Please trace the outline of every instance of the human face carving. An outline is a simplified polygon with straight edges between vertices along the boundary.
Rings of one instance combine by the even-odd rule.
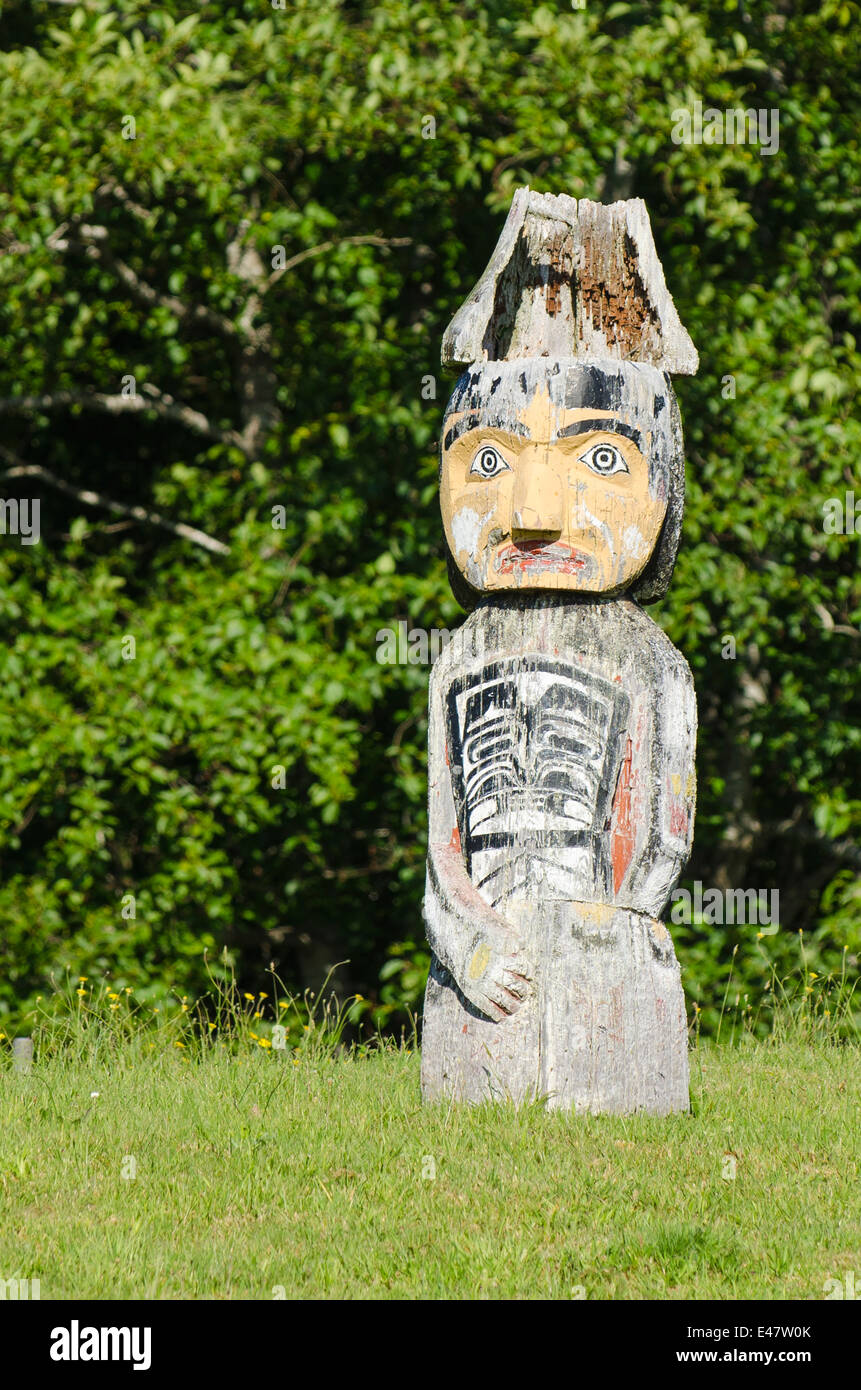
[[[568,406],[562,394],[540,381],[516,411],[503,408],[456,410],[446,417],[441,470],[441,506],[448,545],[461,572],[473,588],[487,593],[503,590],[569,590],[596,593],[622,592],[640,575],[654,550],[668,506],[664,474],[650,468],[649,453],[658,430],[631,402],[615,401],[612,408],[595,405]]]

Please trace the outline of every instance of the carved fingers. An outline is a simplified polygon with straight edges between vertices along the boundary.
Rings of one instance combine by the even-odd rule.
[[[515,1013],[530,996],[533,975],[532,968],[525,959],[515,938],[509,942],[494,944],[485,939],[480,939],[476,942],[465,971],[462,989],[471,1002],[495,1021],[499,1021]]]

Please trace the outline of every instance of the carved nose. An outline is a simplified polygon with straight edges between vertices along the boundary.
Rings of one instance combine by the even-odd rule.
[[[522,507],[513,511],[512,520],[512,539],[542,536],[557,536],[561,530],[561,521],[556,517],[529,507]]]
[[[518,468],[512,500],[511,526],[513,540],[533,538],[540,539],[560,536],[563,524],[562,491],[561,481],[554,470],[536,458],[523,457]]]

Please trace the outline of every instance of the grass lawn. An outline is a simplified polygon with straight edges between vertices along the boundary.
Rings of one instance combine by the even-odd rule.
[[[861,1272],[859,1153],[860,1048],[784,1040],[729,1047],[701,1044],[692,1054],[693,1115],[668,1119],[575,1117],[531,1109],[422,1107],[417,1052],[392,1048],[360,1057],[203,1049],[194,1056],[168,1047],[94,1049],[89,1059],[61,1053],[38,1060],[31,1076],[14,1075],[7,1057],[0,1070],[0,1278],[40,1278],[42,1299],[472,1298],[822,1298],[825,1280]]]

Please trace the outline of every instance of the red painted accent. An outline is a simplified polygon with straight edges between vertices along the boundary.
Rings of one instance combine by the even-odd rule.
[[[553,571],[564,574],[577,574],[586,564],[586,558],[565,542],[546,543],[540,539],[507,544],[498,551],[497,564],[501,573],[509,573],[513,571]]]
[[[615,794],[611,819],[616,819],[612,838],[611,855],[613,870],[614,894],[618,892],[631,861],[635,839],[631,812],[633,777],[632,772],[633,752],[631,738],[626,740],[626,749]]]
[[[688,808],[683,797],[673,789],[673,778],[668,776],[666,783],[669,807],[669,826],[671,834],[684,837],[687,833],[688,827]]]
[[[462,852],[461,839],[459,829],[456,825],[452,832],[449,848],[455,849],[460,853]]]

